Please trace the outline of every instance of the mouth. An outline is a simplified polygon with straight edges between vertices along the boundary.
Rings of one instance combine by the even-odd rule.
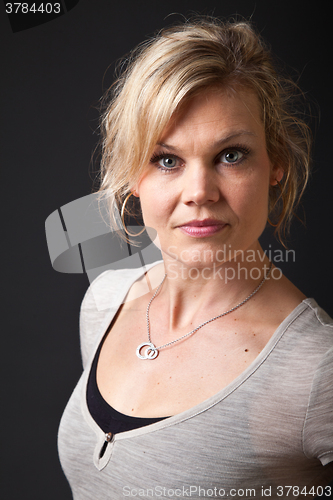
[[[213,219],[205,219],[203,220],[194,220],[190,221],[178,226],[181,231],[186,234],[193,237],[205,237],[210,236],[214,234],[223,230],[227,225],[225,222],[219,220]]]

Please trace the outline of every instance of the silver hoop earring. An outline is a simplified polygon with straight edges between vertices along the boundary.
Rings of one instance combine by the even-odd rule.
[[[145,230],[145,226],[140,232],[136,233],[131,233],[127,230],[124,219],[125,209],[126,204],[128,200],[133,193],[131,192],[130,192],[125,199],[122,205],[121,212],[121,219],[123,227],[127,235],[134,237],[141,235]]]

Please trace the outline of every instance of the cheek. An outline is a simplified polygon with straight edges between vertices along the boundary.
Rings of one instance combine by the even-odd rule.
[[[173,201],[166,191],[167,190],[146,184],[140,188],[140,200],[143,218],[145,225],[152,227],[165,226],[165,221],[172,212],[173,206]]]
[[[240,182],[236,183],[228,189],[226,196],[227,202],[240,221],[244,221],[245,224],[260,222],[263,220],[267,220],[268,212],[269,180],[269,169],[260,169],[259,172],[254,169],[246,178],[241,179]]]

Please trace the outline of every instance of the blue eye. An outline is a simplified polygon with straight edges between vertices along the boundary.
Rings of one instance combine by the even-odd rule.
[[[155,153],[151,159],[150,161],[155,164],[156,164],[159,169],[165,172],[170,172],[177,169],[180,165],[181,161],[177,156],[166,153],[161,152],[159,153]]]
[[[244,155],[243,153],[237,150],[229,150],[221,155],[221,162],[223,163],[227,163],[231,164],[239,162],[243,157]]]
[[[162,158],[161,158],[158,162],[160,166],[168,168],[172,168],[176,166],[177,161],[176,158],[169,156],[170,157],[166,156]]]

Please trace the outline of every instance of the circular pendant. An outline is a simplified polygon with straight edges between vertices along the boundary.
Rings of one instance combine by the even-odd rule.
[[[136,350],[136,355],[137,355],[139,359],[155,359],[157,356],[159,351],[158,350],[153,344],[149,342],[146,342],[139,345]],[[147,348],[145,351],[144,355],[140,354],[140,350],[145,346],[147,346]]]

